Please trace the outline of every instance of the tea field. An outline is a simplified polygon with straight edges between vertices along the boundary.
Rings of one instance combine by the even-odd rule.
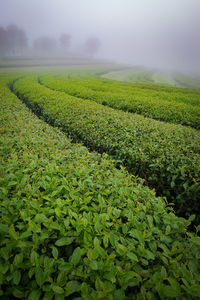
[[[164,85],[171,86],[184,87],[196,89],[200,89],[200,80],[199,76],[192,74],[191,76],[175,71],[164,70],[141,67],[137,66],[139,67],[130,68],[132,67],[121,69],[123,70],[113,70],[102,75],[104,77],[109,79],[113,79],[121,81],[129,82],[146,83]]]
[[[19,62],[9,64],[8,70],[3,66],[0,75],[0,270],[0,299],[56,300],[69,299],[101,299],[105,300],[152,299],[199,299],[200,291],[200,224],[200,90],[192,86],[190,81],[181,74],[179,81],[189,83],[187,88],[140,80],[133,82],[118,81],[111,78],[111,66],[94,65],[80,67],[69,65],[59,70],[46,68],[31,68],[31,63],[25,61],[19,70]],[[115,74],[126,71],[114,66]],[[153,74],[145,73],[146,78],[150,78]]]

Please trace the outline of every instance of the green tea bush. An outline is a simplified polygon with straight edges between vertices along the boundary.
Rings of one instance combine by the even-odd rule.
[[[179,74],[181,73],[176,73],[174,76],[176,82],[181,85],[187,87],[192,87],[194,89],[200,89],[200,80],[196,78],[187,76],[188,75]]]
[[[93,90],[100,91],[108,92],[127,93],[131,95],[141,95],[149,97],[158,98],[162,101],[163,100],[188,104],[199,106],[200,102],[200,91],[196,89],[188,88],[183,88],[172,86],[157,84],[150,84],[146,82],[144,83],[138,82],[137,84],[133,83],[126,82],[122,82],[105,78],[98,77],[94,72],[90,74],[86,72],[79,73],[74,71],[69,73],[67,78],[76,80],[81,78],[80,84],[88,87]],[[66,73],[62,74],[59,72],[56,77],[58,79],[66,80]],[[54,77],[54,74],[46,74],[46,76],[49,75],[49,77]],[[194,79],[190,78],[192,83]],[[189,78],[186,79],[189,80]]]
[[[107,105],[113,108],[140,114],[149,117],[173,123],[187,125],[199,129],[200,127],[200,91],[192,91],[189,93],[184,93],[183,89],[171,88],[162,88],[154,85],[152,86],[137,84],[130,88],[126,83],[126,89],[121,88],[120,83],[118,88],[117,83],[109,84],[108,85],[104,79],[104,84],[98,83],[99,79],[93,80],[95,79],[82,80],[73,77],[69,79],[58,79],[51,76],[45,76],[40,78],[40,82],[46,86],[56,90],[65,92],[69,94],[80,98],[92,100],[101,104]],[[102,87],[106,86],[106,90],[97,90],[102,88]],[[111,85],[111,91],[108,89]]]
[[[0,105],[1,130],[0,151],[1,155],[0,174],[0,293],[1,299],[77,299],[172,299],[198,299],[200,291],[200,237],[186,230],[191,221],[176,217],[162,198],[155,197],[155,193],[143,185],[140,180],[130,175],[123,169],[117,170],[114,163],[107,156],[89,152],[83,146],[71,143],[59,130],[50,126],[32,114],[19,99],[8,90],[7,85],[13,76],[0,80]],[[24,96],[34,97],[39,101],[53,104],[50,93],[45,95],[32,79],[16,81],[18,88]]]
[[[168,124],[128,113],[115,110],[88,100],[84,100],[73,97],[60,92],[53,91],[37,83],[36,78],[25,78],[17,81],[14,85],[14,90],[21,98],[25,100],[34,111],[43,116],[45,120],[56,126],[58,126],[75,140],[82,141],[88,148],[102,152],[107,152],[124,165],[133,173],[143,178],[150,187],[154,187],[159,195],[166,196],[170,202],[174,202],[176,211],[181,215],[196,213],[198,217],[200,209],[200,185],[199,181],[200,175],[200,136],[199,132],[193,129],[178,125]]]

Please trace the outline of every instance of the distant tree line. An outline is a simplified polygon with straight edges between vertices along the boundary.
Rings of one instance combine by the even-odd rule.
[[[28,42],[26,34],[23,30],[17,27],[16,25],[12,24],[5,28],[4,27],[0,27],[0,55],[3,56],[8,56],[23,55],[28,46]]]
[[[58,41],[55,39],[48,36],[43,36],[38,38],[33,41],[33,50],[37,53],[42,53],[40,54],[47,53],[53,53],[57,51],[59,46],[63,53],[64,51],[65,53],[70,50],[69,49],[71,45],[71,36],[68,34],[61,34],[61,35]]]
[[[89,54],[92,57],[97,53],[100,47],[100,42],[98,38],[92,37],[90,38],[88,38],[85,43],[85,52]]]
[[[33,41],[32,46],[29,46],[27,36],[25,31],[21,29],[16,25],[12,24],[5,28],[0,25],[0,56],[21,56],[28,53],[35,54],[54,54],[59,52],[65,54],[69,51],[71,44],[71,35],[65,33],[61,34],[58,40],[54,38],[47,36],[42,36],[37,38]],[[95,37],[91,37],[86,40],[83,46],[85,54],[86,52],[90,56],[94,56],[100,48],[100,41]]]

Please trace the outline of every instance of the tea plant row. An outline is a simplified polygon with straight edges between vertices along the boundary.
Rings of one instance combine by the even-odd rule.
[[[154,192],[147,187],[143,186],[141,181],[127,173],[123,168],[118,171],[114,162],[106,156],[88,152],[83,146],[71,143],[64,134],[37,118],[8,88],[9,81],[14,80],[14,75],[0,77],[0,101],[1,135],[0,152],[1,156],[0,173],[0,283],[0,296],[4,299],[18,298],[31,300],[46,299],[116,299],[167,299],[171,298],[192,299],[198,298],[200,290],[199,262],[200,248],[200,238],[195,234],[187,231],[187,227],[192,219],[177,218],[162,198],[156,197]],[[51,118],[56,115],[58,124],[62,121],[60,117],[67,107],[72,100],[67,101],[63,94],[54,93],[38,85],[34,79],[21,79],[14,85],[16,90],[30,101],[31,105],[42,107]],[[54,108],[53,94],[57,103]]]
[[[174,202],[176,211],[180,214],[189,214],[193,213],[197,214],[197,219],[200,209],[200,167],[200,157],[199,153],[200,147],[200,133],[196,130],[178,125],[164,123],[133,114],[115,110],[111,108],[95,103],[94,101],[86,100],[70,96],[64,93],[51,90],[39,84],[36,77],[27,77],[17,81],[14,85],[14,91],[19,96],[38,114],[43,116],[46,121],[60,128],[76,141],[82,141],[88,148],[102,152],[106,152],[114,157],[120,163],[124,164],[128,170],[144,179],[149,186],[155,188],[158,195],[166,196],[170,202]]]
[[[85,80],[73,77],[62,79],[54,78],[51,76],[45,76],[40,78],[40,82],[46,86],[83,99],[89,99],[101,104],[107,105],[113,108],[139,114],[156,119],[178,124],[187,125],[199,129],[200,127],[200,92],[196,91],[186,92],[182,89],[172,88],[161,88],[156,86],[140,85],[142,84],[128,85],[126,84],[124,89],[116,83],[108,83],[104,80],[103,85],[101,80],[97,79],[96,80],[92,79]]]

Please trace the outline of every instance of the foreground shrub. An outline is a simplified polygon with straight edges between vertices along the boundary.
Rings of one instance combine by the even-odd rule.
[[[76,141],[81,141],[90,149],[108,153],[121,163],[122,163],[134,174],[144,178],[148,185],[155,188],[158,195],[166,196],[169,201],[175,203],[175,209],[180,215],[184,215],[194,213],[199,215],[200,209],[200,184],[199,180],[200,176],[200,135],[198,131],[184,126],[177,125],[160,122],[137,115],[115,110],[96,103],[92,101],[79,99],[60,92],[53,91],[37,83],[36,78],[25,78],[17,81],[14,85],[14,90],[35,112],[41,116],[48,122],[59,127]]]
[[[182,299],[194,299],[198,297],[200,288],[199,264],[200,238],[186,230],[191,221],[176,217],[161,198],[156,198],[154,192],[143,186],[141,180],[130,175],[123,169],[117,170],[114,163],[105,156],[89,153],[87,149],[79,145],[74,145],[58,130],[50,127],[33,115],[28,110],[5,86],[10,77],[1,80],[0,97],[1,105],[0,114],[2,127],[1,131],[2,137],[0,147],[1,158],[0,171],[0,246],[0,293],[1,299],[21,298],[26,299],[165,299],[173,298]]]

